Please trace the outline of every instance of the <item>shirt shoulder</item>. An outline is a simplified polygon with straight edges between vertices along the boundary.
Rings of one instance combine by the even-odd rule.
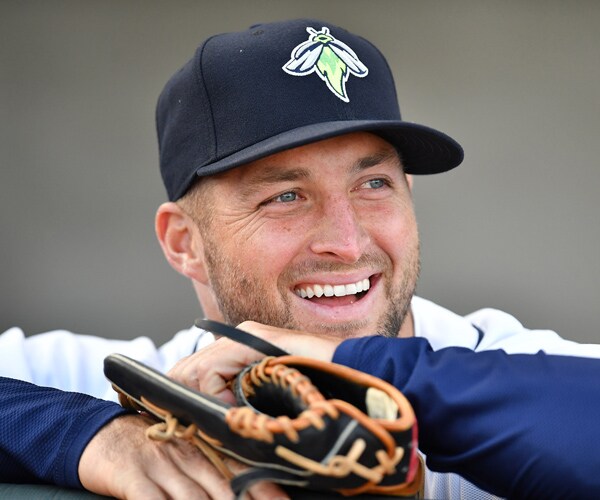
[[[178,361],[183,358],[190,355],[208,345],[214,341],[214,337],[212,333],[205,331],[194,326],[178,332],[167,342],[159,348],[160,353],[161,365],[160,370],[166,372]]]
[[[432,349],[437,350],[448,347],[463,347],[475,349],[480,339],[479,332],[469,320],[433,302],[417,296],[412,298],[411,307],[413,318],[415,336],[426,338],[431,345]]]
[[[546,329],[528,329],[518,319],[506,312],[492,308],[484,308],[463,316],[457,314],[439,305],[420,297],[414,297],[411,305],[416,336],[425,337],[435,351],[447,347],[465,347],[478,351],[501,349],[510,354],[534,354],[541,351],[547,354],[600,358],[600,344],[584,344],[562,338],[557,332]]]
[[[170,340],[159,348],[149,337],[141,336],[130,340],[110,339],[102,337],[78,334],[64,330],[56,330],[28,336],[19,328],[11,328],[0,335],[0,375],[58,389],[81,392],[105,399],[117,399],[104,375],[103,368],[104,358],[113,353],[120,353],[138,360],[162,372],[167,371],[176,361],[212,341],[212,335],[195,328],[179,332]]]
[[[555,331],[547,329],[529,329],[513,316],[500,310],[491,308],[485,308],[466,315],[465,319],[480,328],[484,335],[477,350],[502,349],[508,353],[533,354],[540,352],[553,355],[561,355],[600,358],[600,345],[580,343],[564,338]]]

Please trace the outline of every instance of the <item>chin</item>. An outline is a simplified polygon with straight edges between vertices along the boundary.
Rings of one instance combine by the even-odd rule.
[[[359,337],[376,334],[377,327],[367,325],[365,321],[355,321],[351,322],[329,323],[312,323],[303,325],[300,329],[310,333],[329,335],[334,337],[343,339]]]

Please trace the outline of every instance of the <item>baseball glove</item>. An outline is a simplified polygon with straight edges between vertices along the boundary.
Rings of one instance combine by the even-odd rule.
[[[193,390],[126,356],[114,354],[105,358],[104,371],[118,393],[121,404],[155,416],[160,421],[147,429],[147,437],[157,440],[186,439],[196,445],[231,482],[232,489],[239,499],[253,482],[265,480],[302,489],[336,492],[344,496],[364,494],[414,496],[422,489],[423,472],[417,449],[417,426],[412,408],[403,395],[391,385],[377,378],[344,366],[287,354],[269,343],[221,323],[199,320],[198,326],[249,344],[262,352],[274,352],[282,355],[268,357],[243,369],[234,380],[231,387],[237,399],[237,405],[231,405],[209,395]],[[225,455],[251,466],[246,472],[233,476],[222,460]]]

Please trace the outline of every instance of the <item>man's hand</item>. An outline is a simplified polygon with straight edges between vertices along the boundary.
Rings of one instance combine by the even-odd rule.
[[[148,499],[197,499],[211,498],[220,500],[234,497],[228,481],[196,447],[183,440],[174,440],[167,442],[155,442],[144,435],[149,423],[143,416],[129,415],[117,418],[108,424],[90,441],[80,460],[79,469],[80,480],[85,488],[96,493],[127,499],[143,498]],[[251,362],[261,359],[264,355],[236,342],[223,338],[177,363],[167,375],[195,389],[233,402],[233,397],[225,384]],[[294,354],[330,360],[340,340],[270,327],[252,322],[243,322],[239,328],[261,337]],[[260,499],[287,498],[286,494],[274,484],[262,482],[253,486],[249,491],[251,498]],[[234,474],[241,472],[246,467],[230,458],[226,458],[226,465]]]
[[[220,499],[234,498],[228,482],[200,452],[196,447],[183,440],[175,440],[167,442],[156,442],[146,437],[144,433],[149,424],[144,417],[137,415],[127,415],[115,419],[100,430],[87,446],[80,460],[79,467],[80,480],[85,488],[96,493],[124,499]],[[252,499],[288,498],[286,494],[275,485],[265,482],[254,485],[249,491]],[[245,468],[232,459],[226,459],[226,464],[235,474]]]
[[[216,396],[230,403],[234,403],[233,395],[228,387],[227,382],[237,375],[244,367],[253,362],[261,359],[265,356],[251,348],[226,338],[221,338],[212,344],[193,354],[181,360],[168,372],[168,376],[192,388],[207,394]],[[326,361],[331,361],[334,352],[341,340],[336,338],[273,327],[250,321],[246,321],[238,325],[239,329],[246,331],[264,339],[292,354],[319,359]]]

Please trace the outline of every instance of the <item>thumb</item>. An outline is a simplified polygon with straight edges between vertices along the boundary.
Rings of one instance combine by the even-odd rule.
[[[218,373],[213,373],[201,381],[199,389],[202,392],[209,395],[214,396],[223,401],[230,404],[234,404],[236,403],[234,395],[231,389],[231,381],[225,381]]]

